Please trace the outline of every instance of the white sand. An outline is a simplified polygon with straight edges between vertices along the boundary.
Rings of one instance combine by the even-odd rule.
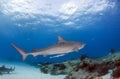
[[[0,79],[64,79],[65,77],[65,75],[61,75],[55,76],[48,74],[44,74],[41,72],[40,72],[39,68],[36,68],[27,64],[26,64],[23,62],[14,62],[0,61],[0,66],[3,65],[4,65],[9,68],[12,67],[16,66],[15,67],[15,71],[14,71],[10,74],[8,74],[0,75]]]

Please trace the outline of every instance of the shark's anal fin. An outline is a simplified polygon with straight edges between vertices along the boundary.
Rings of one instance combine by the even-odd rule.
[[[58,43],[62,43],[67,42],[60,36],[58,36]]]
[[[35,59],[37,55],[34,53],[32,53],[32,54]]]

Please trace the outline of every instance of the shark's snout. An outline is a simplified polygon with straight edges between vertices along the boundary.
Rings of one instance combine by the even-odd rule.
[[[84,43],[83,46],[86,46],[86,43]]]
[[[86,45],[86,43],[82,43],[81,45],[80,43],[78,48],[81,49],[85,47]]]

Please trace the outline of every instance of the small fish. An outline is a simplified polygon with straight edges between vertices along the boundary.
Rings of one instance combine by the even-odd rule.
[[[10,74],[9,73],[15,70],[15,66],[14,68],[10,67],[12,68],[6,68],[5,65],[4,65],[0,67],[0,74],[6,73]]]
[[[87,44],[73,41],[67,41],[62,38],[63,37],[58,36],[58,43],[47,47],[39,50],[38,49],[35,51],[30,52],[28,53],[23,50],[15,45],[16,44],[11,43],[11,44],[22,56],[22,60],[24,61],[28,55],[33,55],[35,57],[39,55],[43,55],[43,57],[46,57],[48,55],[53,55],[57,54],[59,56],[57,57],[62,56],[71,52],[77,52],[81,49],[85,47],[84,46]]]
[[[52,57],[49,58],[54,58],[64,56],[66,54],[60,54],[56,55]]]

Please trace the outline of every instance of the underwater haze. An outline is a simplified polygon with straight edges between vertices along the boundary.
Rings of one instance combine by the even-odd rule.
[[[49,46],[58,42],[58,36],[60,36],[66,40],[71,41],[76,41],[86,43],[86,46],[78,52],[73,52],[61,57],[57,58],[50,59],[48,55],[45,59],[44,57],[40,55],[35,58],[32,56],[27,57],[26,61],[35,62],[59,62],[68,60],[72,59],[76,59],[81,57],[81,55],[85,54],[90,57],[99,57],[107,55],[111,50],[120,51],[120,1],[118,0],[64,0],[51,0],[53,1],[45,0],[34,0],[36,1],[30,0],[0,0],[0,58],[3,59],[8,59],[22,61],[22,57],[11,45],[12,42],[24,50],[28,52],[33,51],[33,49],[40,49]]]

